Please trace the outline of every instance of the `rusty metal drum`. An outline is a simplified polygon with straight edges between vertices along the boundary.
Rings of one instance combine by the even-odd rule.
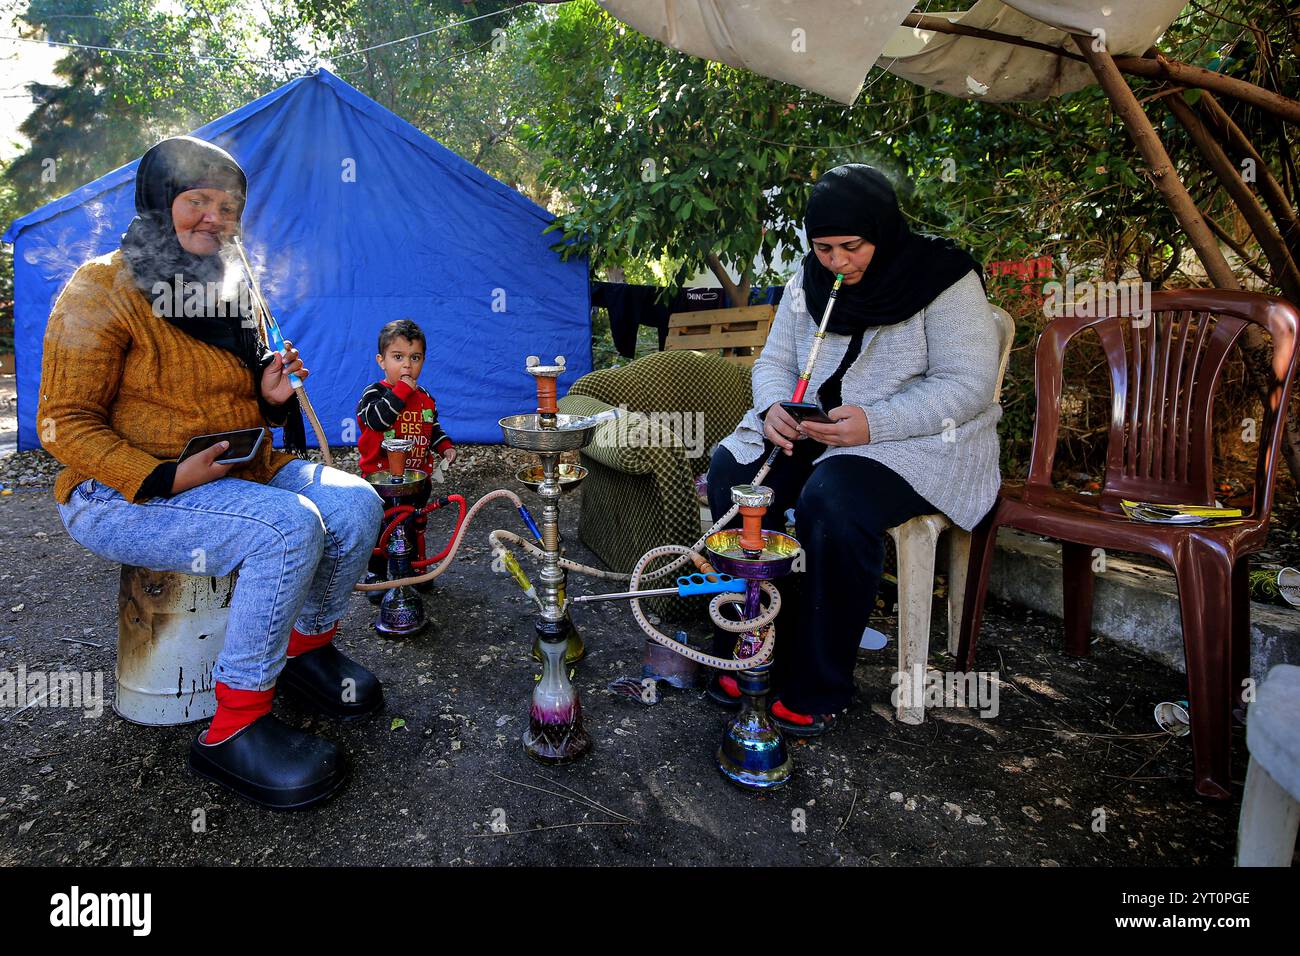
[[[224,643],[228,612],[238,572],[219,578],[156,571],[134,566],[122,566],[120,579],[115,711],[126,720],[137,724],[164,726],[197,722],[211,718],[216,711],[214,667]]]

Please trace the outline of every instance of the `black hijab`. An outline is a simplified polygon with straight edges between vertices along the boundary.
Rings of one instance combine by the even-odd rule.
[[[121,249],[137,286],[155,306],[153,313],[192,337],[232,353],[252,373],[254,393],[266,412],[270,410],[261,395],[261,373],[274,356],[259,336],[249,293],[242,274],[228,281],[226,271],[240,267],[221,253],[205,256],[188,253],[178,241],[171,211],[176,197],[189,190],[207,188],[223,190],[237,199],[241,213],[247,193],[247,177],[231,155],[215,145],[186,135],[162,140],[146,152],[138,163],[135,194],[136,216],[121,239]],[[273,419],[286,412],[285,445],[293,451],[305,451],[305,434],[295,395],[288,405],[267,415]],[[189,297],[190,283],[199,283],[204,291],[216,290],[219,294]],[[154,290],[160,282],[170,290],[181,284],[174,296],[170,291],[159,297]]]
[[[840,384],[846,371],[859,354],[865,329],[903,322],[934,301],[941,293],[973,269],[982,278],[981,265],[947,239],[912,232],[899,208],[895,191],[887,178],[876,168],[862,164],[845,164],[827,171],[813,187],[807,206],[805,228],[808,241],[831,236],[860,236],[877,247],[870,263],[857,284],[841,285],[827,331],[852,336],[848,352],[837,371],[819,388],[818,397],[827,410],[840,405]],[[808,311],[819,323],[835,278],[810,248],[802,264],[802,286]]]

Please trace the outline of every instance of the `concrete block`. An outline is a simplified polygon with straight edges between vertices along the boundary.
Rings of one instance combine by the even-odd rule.
[[[1145,566],[1108,550],[1104,572],[1096,575],[1092,632],[1123,644],[1181,671],[1185,671],[1177,590],[1172,570]],[[995,596],[1061,618],[1062,614],[1062,564],[1060,543],[1006,528],[999,531],[997,548],[990,574],[989,593]],[[1251,601],[1251,673],[1259,682],[1275,664],[1300,664],[1300,611]]]

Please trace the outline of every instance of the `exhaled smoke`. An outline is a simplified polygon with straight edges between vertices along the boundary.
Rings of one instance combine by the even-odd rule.
[[[23,253],[24,262],[41,269],[45,280],[66,279],[81,265],[98,254],[105,236],[110,233],[111,225],[106,205],[101,201],[91,201],[81,207],[86,217],[86,228],[71,226],[61,229],[53,243],[33,235]]]
[[[311,269],[295,265],[291,260],[289,251],[278,249],[273,253],[264,245],[245,239],[245,249],[262,293],[271,308],[277,311],[295,302],[301,302],[311,294]],[[286,337],[292,339],[291,335],[286,332]]]

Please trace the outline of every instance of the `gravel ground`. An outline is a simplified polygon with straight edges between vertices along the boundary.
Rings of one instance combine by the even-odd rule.
[[[372,607],[357,595],[341,629],[341,646],[378,673],[386,685],[387,712],[361,725],[335,725],[276,702],[281,717],[338,742],[353,756],[354,776],[339,796],[316,810],[286,816],[257,809],[189,774],[184,754],[198,727],[143,728],[120,719],[38,707],[0,717],[0,864],[196,865],[301,864],[690,864],[1231,865],[1239,800],[1215,804],[1193,795],[1189,740],[1161,734],[1150,717],[1155,703],[1186,696],[1180,674],[1103,641],[1086,660],[1066,658],[1058,620],[994,602],[981,640],[978,665],[998,674],[999,713],[985,720],[973,709],[935,709],[919,727],[896,723],[889,703],[895,646],[863,658],[856,674],[863,701],[830,736],[791,744],[797,772],[790,786],[768,795],[751,795],[727,785],[712,764],[724,717],[698,692],[667,692],[653,708],[613,694],[609,681],[638,673],[643,641],[623,604],[595,604],[574,613],[590,655],[574,669],[595,751],[568,768],[538,767],[519,746],[534,676],[531,615],[519,590],[491,571],[486,531],[519,523],[510,508],[490,506],[470,533],[461,558],[425,598],[433,629],[407,640],[380,640],[371,629]],[[86,552],[63,532],[48,489],[53,473],[40,452],[0,458],[0,480],[16,489],[0,499],[0,669],[101,671],[111,701],[116,632],[117,567]],[[498,447],[465,447],[452,485],[470,500],[495,487],[510,487],[526,455]],[[594,560],[575,538],[581,489],[564,500],[563,529],[571,557]],[[1237,733],[1235,777],[1244,777],[1244,744]],[[575,594],[608,588],[572,577]],[[936,650],[933,665],[951,670],[951,660]],[[937,606],[935,648],[944,644]]]

